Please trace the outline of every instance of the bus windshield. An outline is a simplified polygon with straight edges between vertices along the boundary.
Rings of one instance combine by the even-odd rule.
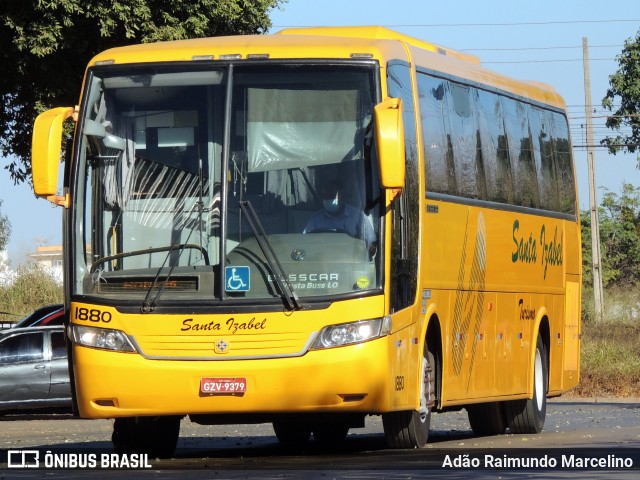
[[[375,102],[374,65],[368,64],[297,65],[225,65],[217,67],[96,67],[90,70],[81,113],[75,169],[72,289],[77,294],[141,301],[148,305],[203,301],[270,301],[362,293],[381,289],[379,239],[381,235],[380,189],[377,168],[369,156],[371,114]]]

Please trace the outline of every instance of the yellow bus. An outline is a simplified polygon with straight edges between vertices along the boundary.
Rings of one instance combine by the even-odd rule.
[[[34,192],[63,207],[66,305],[74,406],[82,418],[114,418],[113,444],[116,451],[138,451],[167,457],[174,452],[182,419],[204,424],[271,422],[281,442],[337,442],[372,415],[380,415],[390,448],[414,448],[426,445],[432,412],[466,408],[474,433],[540,432],[544,424],[547,397],[559,396],[579,381],[581,253],[575,176],[564,101],[549,85],[516,81],[483,68],[477,58],[378,27],[287,29],[274,35],[208,38],[114,48],[99,54],[89,62],[79,106],[56,108],[40,115],[34,125],[32,160]],[[68,118],[74,119],[74,136],[67,146],[64,178],[58,183],[62,136]]]

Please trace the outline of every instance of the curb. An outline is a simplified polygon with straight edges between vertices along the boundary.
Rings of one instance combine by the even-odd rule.
[[[640,404],[640,397],[591,397],[569,396],[561,396],[559,397],[549,398],[547,402],[556,403],[581,403],[604,404]]]

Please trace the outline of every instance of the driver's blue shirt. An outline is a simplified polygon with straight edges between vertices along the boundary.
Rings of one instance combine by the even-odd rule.
[[[343,211],[335,216],[322,209],[314,214],[308,221],[303,232],[308,233],[318,230],[337,231],[341,231],[355,238],[362,238],[369,247],[375,240],[375,234],[372,226],[362,211],[348,204],[345,204]]]

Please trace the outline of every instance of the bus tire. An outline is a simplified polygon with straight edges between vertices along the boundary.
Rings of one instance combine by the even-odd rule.
[[[299,423],[287,421],[274,421],[272,424],[275,434],[279,442],[289,444],[304,443],[308,441],[311,435],[311,426],[306,423]]]
[[[127,454],[132,453],[147,454],[152,458],[169,458],[174,454],[179,436],[181,416],[162,416],[160,417],[127,417],[115,419],[112,440],[114,451],[119,454]]]
[[[504,434],[507,426],[503,407],[501,402],[484,403],[466,406],[470,425],[475,435],[481,436],[496,435]]]
[[[421,389],[420,410],[416,411],[412,410],[404,411],[389,412],[382,415],[384,433],[389,447],[398,449],[423,448],[427,443],[433,406],[435,402],[436,392],[435,356],[425,346],[423,361]]]
[[[532,399],[517,400],[505,402],[506,421],[511,432],[519,434],[536,434],[541,432],[545,422],[548,385],[548,355],[544,342],[539,334],[537,341],[534,368],[534,390]]]

